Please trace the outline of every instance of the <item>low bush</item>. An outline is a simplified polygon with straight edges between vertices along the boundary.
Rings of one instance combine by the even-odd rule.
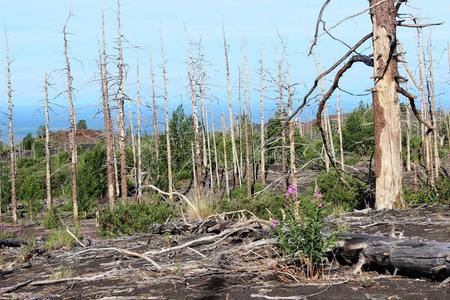
[[[290,209],[288,210],[279,224],[274,223],[275,227],[275,233],[278,238],[278,247],[282,254],[290,263],[300,267],[307,277],[317,277],[319,273],[321,265],[323,261],[325,252],[337,242],[338,232],[334,232],[330,234],[326,234],[326,221],[325,223],[326,212],[322,206],[309,198],[305,197],[300,197],[299,201]]]
[[[412,204],[442,204],[446,205],[450,204],[450,177],[440,177],[438,181],[436,182],[435,187],[431,187],[425,184],[421,185],[416,192],[414,192],[408,189],[405,189],[404,194],[405,199],[407,203]]]
[[[65,250],[69,249],[73,246],[74,246],[76,241],[75,240],[68,232],[62,229],[60,229],[52,232],[48,237],[44,244],[44,249],[48,251],[54,250],[57,249],[65,249]],[[77,235],[77,233],[74,234]]]
[[[46,215],[42,218],[41,224],[44,228],[49,229],[57,229],[62,227],[62,223],[58,212],[54,207],[53,209],[49,210]]]
[[[347,211],[351,211],[354,209],[361,209],[370,205],[373,201],[373,195],[368,189],[367,185],[349,176],[344,176],[345,184],[336,172],[327,173],[321,174],[316,178],[318,186],[323,196],[323,200],[326,206],[330,208],[335,207],[339,207]]]
[[[108,208],[99,213],[99,219],[98,219],[100,235],[106,237],[111,237],[123,235],[131,235],[137,233],[146,233],[152,224],[165,222],[167,218],[171,215],[171,208],[166,204],[162,203],[153,205],[133,203],[116,206],[112,213]]]
[[[280,218],[282,214],[282,211],[285,207],[285,199],[283,194],[279,194],[272,192],[263,193],[259,195],[249,199],[246,195],[246,190],[243,188],[239,188],[234,190],[231,195],[231,199],[225,199],[221,200],[218,204],[217,210],[220,212],[225,212],[241,210],[247,210],[255,214],[258,218],[268,219],[272,217]]]

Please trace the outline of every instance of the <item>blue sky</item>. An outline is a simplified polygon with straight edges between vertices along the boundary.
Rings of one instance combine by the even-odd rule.
[[[264,48],[264,59],[268,70],[274,70],[280,47],[277,30],[287,43],[288,57],[291,69],[291,81],[299,83],[296,97],[301,98],[317,73],[313,57],[307,57],[307,50],[312,38],[316,17],[323,1],[289,0],[121,0],[123,31],[126,38],[125,58],[129,71],[127,89],[132,98],[135,94],[135,71],[138,58],[141,65],[142,93],[145,101],[149,101],[149,52],[151,52],[157,69],[157,80],[160,85],[159,31],[163,32],[168,63],[170,98],[172,108],[182,102],[189,106],[186,73],[186,37],[184,31],[185,24],[193,40],[202,40],[203,50],[207,60],[209,95],[217,99],[208,103],[211,108],[217,114],[226,109],[224,66],[221,26],[225,24],[230,50],[234,85],[237,86],[237,68],[241,61],[240,51],[242,42],[246,38],[252,88],[258,86],[256,71],[260,48]],[[59,70],[64,67],[63,45],[61,29],[70,10],[73,15],[69,24],[70,42],[78,119],[84,118],[95,127],[101,127],[101,118],[94,113],[101,107],[96,65],[101,7],[105,9],[109,54],[115,54],[115,0],[96,1],[92,0],[0,0],[0,24],[7,29],[13,62],[13,80],[17,135],[21,136],[27,132],[35,132],[37,126],[43,122],[43,116],[39,109],[42,105],[42,84],[44,72],[51,72],[52,89],[50,96],[54,97],[64,90],[65,78]],[[439,101],[448,109],[450,105],[447,96],[449,75],[447,56],[442,53],[447,47],[450,18],[450,4],[437,0],[410,0],[402,11],[422,17],[427,22],[444,21],[444,25],[433,29],[434,54]],[[370,17],[366,13],[343,24],[332,33],[351,44],[370,31]],[[341,19],[367,7],[367,0],[333,0],[326,11],[325,18],[330,26]],[[344,79],[341,87],[359,94],[371,87],[371,70],[357,65]],[[324,36],[316,48],[324,68],[346,51],[341,45]],[[399,37],[405,45],[408,60],[415,71],[417,53],[416,48],[416,30],[400,28]],[[68,102],[63,95],[53,100],[55,112],[52,116],[53,128],[66,128],[68,118],[64,110]],[[343,95],[344,110],[351,110],[360,100],[369,101],[369,97],[354,97]],[[6,85],[4,71],[0,77],[0,107],[4,112],[6,104]],[[4,70],[4,38],[0,42],[0,62]],[[271,116],[275,102],[268,98],[266,115]],[[252,98],[257,112],[259,96],[253,89]],[[305,113],[304,118],[310,118],[314,106]],[[429,36],[429,30],[425,30],[425,37]],[[237,91],[235,87],[234,94],[237,102]],[[144,111],[144,116],[149,116],[150,112]],[[331,112],[335,105],[331,102]]]

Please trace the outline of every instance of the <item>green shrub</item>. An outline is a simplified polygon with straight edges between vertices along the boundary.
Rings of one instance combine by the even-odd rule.
[[[301,267],[307,277],[313,277],[317,275],[324,257],[325,252],[336,243],[338,232],[334,232],[329,235],[325,234],[326,226],[325,218],[326,214],[324,209],[312,201],[308,198],[301,197],[298,203],[294,207],[287,211],[283,219],[280,224],[276,226],[275,233],[278,238],[278,247],[285,258],[291,263]]]
[[[316,178],[318,186],[323,196],[323,200],[327,207],[339,206],[344,208],[347,211],[351,211],[354,209],[359,209],[364,208],[373,201],[373,195],[368,189],[367,185],[349,176],[342,175],[346,183],[345,185],[337,173],[332,171],[329,173],[325,173],[321,174]]]
[[[57,229],[62,227],[62,224],[58,211],[54,208],[47,212],[47,213],[43,218],[41,222],[42,226],[47,229]]]
[[[150,225],[157,223],[163,223],[171,214],[171,210],[169,206],[163,203],[152,205],[133,203],[116,206],[113,212],[106,210],[101,211],[98,218],[100,235],[110,237],[122,235],[131,235],[137,233],[143,233],[148,232]]]
[[[48,251],[58,249],[69,249],[73,246],[74,246],[76,241],[75,240],[68,232],[62,229],[54,231],[48,236],[48,237],[44,244],[44,249]],[[77,235],[76,232],[75,235]]]
[[[273,192],[266,192],[252,198],[247,198],[246,188],[242,187],[236,189],[231,192],[231,199],[222,199],[218,204],[217,210],[221,212],[227,212],[241,210],[247,210],[253,213],[260,218],[267,219],[271,218],[273,216],[280,218],[282,214],[282,211],[285,207],[285,200],[283,194],[277,194]],[[256,191],[260,190],[260,186],[255,186]]]
[[[404,196],[407,203],[414,204],[430,204],[434,203],[443,204],[447,205],[450,204],[450,177],[440,177],[433,188],[428,185],[424,184],[420,186],[416,192],[412,192],[410,189],[405,189]]]

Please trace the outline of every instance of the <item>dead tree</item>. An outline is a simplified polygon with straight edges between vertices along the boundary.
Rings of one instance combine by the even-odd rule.
[[[167,161],[168,179],[168,185],[169,201],[173,201],[173,182],[172,161],[171,143],[170,136],[170,125],[169,116],[168,81],[167,74],[165,57],[164,52],[164,47],[162,33],[161,31],[160,36],[161,59],[163,87],[164,93],[164,108],[165,118],[166,140]]]
[[[338,129],[339,141],[339,147],[340,159],[341,167],[342,171],[345,171],[345,164],[344,157],[343,144],[342,125],[343,122],[342,118],[340,102],[340,97],[339,94],[336,98],[336,102],[337,120]]]
[[[99,64],[100,70],[102,101],[104,120],[104,135],[106,146],[106,157],[107,187],[108,199],[109,207],[111,211],[114,209],[115,197],[115,172],[114,163],[115,159],[113,138],[113,134],[111,118],[111,113],[109,99],[109,84],[107,68],[106,38],[104,20],[104,13],[102,10],[102,24],[101,28],[102,32],[102,40]]]
[[[282,176],[286,176],[287,172],[287,166],[286,145],[286,125],[288,121],[286,116],[286,112],[284,100],[283,72],[283,68],[282,64],[284,64],[281,57],[278,62],[278,67],[277,84],[278,88],[279,106],[280,113],[281,133],[281,164]],[[288,177],[283,178],[283,190],[286,191],[288,187]]]
[[[290,119],[288,122],[289,136],[289,145],[290,167],[290,185],[297,188],[297,176],[296,165],[295,158],[296,160],[295,149],[295,128],[294,119]],[[293,87],[290,82],[290,78],[289,65],[286,53],[285,54],[285,80],[286,90],[288,101],[288,115],[292,115],[293,105],[293,98],[294,94]]]
[[[197,185],[197,197],[200,198],[203,194],[202,182],[203,178],[202,158],[201,156],[199,124],[197,102],[197,75],[196,68],[192,52],[192,43],[188,37],[188,78],[190,90],[191,97],[192,111],[193,122],[194,136],[194,142],[195,166]]]
[[[265,157],[265,134],[264,111],[264,102],[265,98],[264,91],[265,90],[264,83],[264,72],[263,53],[261,49],[259,64],[259,77],[260,85],[259,89],[260,95],[260,149],[260,181],[262,185],[266,185],[265,170],[266,169],[265,162],[266,158]]]
[[[117,93],[118,115],[118,125],[119,133],[118,142],[119,146],[120,166],[120,180],[121,198],[122,204],[126,202],[128,196],[127,173],[126,150],[126,140],[125,117],[125,105],[124,82],[124,68],[123,53],[122,40],[123,38],[121,30],[120,7],[120,0],[117,0],[117,48],[118,52],[117,57],[117,66],[118,70],[117,83],[118,89]]]
[[[71,72],[71,66],[68,51],[67,25],[71,15],[70,16],[70,12],[63,29],[64,45],[65,67],[67,82],[67,97],[69,102],[70,116],[70,129],[69,140],[71,156],[71,178],[72,198],[73,218],[76,223],[78,222],[78,198],[77,175],[77,147],[75,137],[76,139],[76,130],[75,111],[73,95],[73,78]]]
[[[374,68],[374,88],[372,92],[375,126],[375,152],[376,198],[375,205],[376,209],[390,209],[394,207],[402,207],[404,203],[402,197],[402,180],[400,112],[398,97],[398,92],[408,99],[415,117],[428,128],[427,133],[432,132],[434,128],[424,119],[420,115],[415,106],[415,97],[399,85],[406,80],[399,75],[397,63],[399,55],[396,51],[398,42],[396,32],[397,24],[407,27],[431,26],[439,24],[420,25],[403,24],[403,20],[397,21],[396,17],[400,8],[405,1],[386,0],[382,1],[371,0],[369,9],[373,25],[372,32],[363,37],[354,46],[348,46],[349,50],[333,65],[316,77],[313,85],[303,98],[301,104],[289,118],[293,118],[310,101],[310,97],[317,87],[320,80],[338,68],[343,62],[347,61],[336,73],[332,85],[325,94],[319,105],[316,124],[319,128],[326,151],[333,165],[336,169],[336,162],[330,152],[327,143],[326,134],[322,125],[322,115],[326,102],[339,86],[339,79],[356,63],[363,63]],[[322,7],[316,26],[316,30],[310,53],[317,43],[320,25],[323,25],[325,33],[329,33],[322,18],[323,12],[330,1],[326,1]],[[373,57],[353,53],[372,37]]]
[[[134,182],[135,187],[138,188],[138,180],[137,175],[138,177],[137,170],[137,153],[135,137],[135,130],[133,122],[133,114],[131,108],[131,102],[128,106],[129,120],[129,128],[131,144],[132,155],[133,163],[133,167],[132,171]],[[137,193],[135,195],[137,198]]]
[[[150,55],[150,79],[151,83],[152,101],[152,112],[153,120],[152,118],[153,126],[153,136],[154,150],[154,154],[156,161],[159,161],[159,139],[158,118],[158,109],[157,104],[156,87],[155,76],[153,68],[153,62],[151,54]]]
[[[215,115],[213,111],[212,133],[211,131],[213,142],[214,159],[215,167],[215,172],[216,178],[217,188],[219,191],[221,187],[220,180],[218,165],[218,157],[216,140],[215,121]]]
[[[227,98],[228,110],[230,126],[230,134],[232,150],[233,177],[234,179],[238,178],[239,183],[241,186],[241,178],[240,171],[238,163],[238,157],[235,138],[234,129],[234,121],[232,105],[232,90],[230,69],[229,56],[228,52],[229,50],[229,46],[226,39],[224,26],[222,29],[223,33],[224,53],[225,63],[227,86]]]
[[[437,182],[439,178],[440,168],[440,162],[438,142],[439,141],[438,122],[438,117],[436,113],[435,94],[435,89],[433,69],[433,58],[432,41],[431,32],[430,35],[428,49],[428,55],[429,59],[428,68],[427,86],[430,108],[429,106],[430,121],[431,125],[436,129],[433,132],[433,146],[432,161],[432,167],[434,167],[434,172],[435,182]],[[431,150],[431,144],[430,147]]]
[[[8,105],[8,119],[9,141],[9,164],[10,170],[11,192],[11,206],[12,218],[13,224],[17,224],[17,207],[16,184],[17,171],[16,162],[16,158],[14,140],[13,113],[13,94],[11,74],[11,69],[12,61],[10,57],[9,43],[7,33],[5,30],[6,59],[6,73],[7,83]]]
[[[142,187],[143,183],[142,166],[142,144],[141,113],[141,108],[142,102],[140,90],[140,70],[138,62],[136,71],[137,81],[137,97],[136,101],[137,119],[137,129],[136,127],[137,133],[137,171],[137,196],[139,202],[142,197]]]
[[[245,42],[244,41],[243,52],[243,65],[244,85],[243,90],[244,98],[244,111],[243,116],[241,116],[243,124],[243,129],[245,152],[246,174],[246,179],[247,197],[251,197],[253,193],[252,189],[253,183],[253,168],[252,168],[250,155],[251,155],[249,135],[249,123],[252,121],[249,119],[250,113],[249,114],[250,96],[250,89],[247,55]]]
[[[49,84],[48,79],[48,75],[49,74],[45,73],[44,78],[44,100],[45,104],[44,108],[45,116],[45,149],[46,171],[46,200],[47,210],[50,211],[53,205],[52,193],[51,176],[51,165],[50,150],[49,119],[49,95],[48,90]]]
[[[226,130],[225,117],[223,113],[221,115],[222,133],[223,151],[224,161],[224,165],[225,181],[226,193],[229,198],[230,195],[230,191],[229,182],[228,169],[227,154],[226,135]]]

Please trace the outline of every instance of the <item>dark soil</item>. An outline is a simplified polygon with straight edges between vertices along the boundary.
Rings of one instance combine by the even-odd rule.
[[[0,273],[0,289],[30,280],[34,282],[11,292],[0,295],[0,299],[227,299],[444,299],[450,299],[450,286],[438,287],[439,283],[423,278],[415,279],[374,272],[367,272],[353,277],[351,267],[326,266],[320,279],[312,280],[287,274],[289,270],[277,263],[277,256],[270,245],[251,250],[234,250],[259,239],[270,237],[270,231],[257,225],[227,237],[216,244],[202,244],[158,255],[150,255],[163,269],[159,271],[149,262],[143,259],[122,254],[106,248],[114,247],[140,253],[180,245],[188,241],[214,235],[206,229],[214,228],[214,224],[202,225],[204,230],[178,232],[170,225],[159,228],[158,233],[112,239],[100,239],[95,236],[95,223],[91,220],[82,224],[81,233],[91,238],[81,240],[89,245],[84,249],[80,246],[51,252],[42,251],[42,242],[38,241],[30,259],[20,260],[22,248],[1,248]],[[449,243],[450,219],[449,207],[431,206],[400,211],[382,212],[359,212],[348,214],[329,220],[335,224],[345,224],[349,231],[384,234],[392,232],[410,238],[425,238]],[[34,235],[45,239],[47,232],[41,228],[16,229],[18,235]],[[73,278],[67,281],[32,286],[38,281],[58,279]],[[14,266],[7,268],[14,261]]]

